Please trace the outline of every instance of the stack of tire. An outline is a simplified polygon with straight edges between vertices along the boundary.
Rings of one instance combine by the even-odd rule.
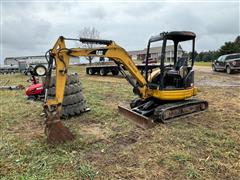
[[[69,74],[67,77],[66,86],[65,84],[64,99],[62,105],[62,106],[61,118],[66,118],[64,119],[74,116],[79,115],[82,113],[87,111],[88,109],[87,104],[86,106],[86,101],[83,95],[82,90],[81,82],[79,80],[79,75],[76,73],[72,74]],[[51,79],[49,88],[48,93],[48,98],[51,99],[55,97],[56,85],[56,78],[54,75]]]

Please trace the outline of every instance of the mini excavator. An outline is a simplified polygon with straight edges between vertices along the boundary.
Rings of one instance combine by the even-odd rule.
[[[133,92],[138,95],[138,98],[133,100],[130,104],[130,108],[119,106],[119,112],[127,117],[139,126],[143,128],[148,128],[152,127],[158,122],[168,123],[178,117],[203,111],[208,108],[208,101],[193,98],[197,93],[197,89],[194,85],[194,72],[193,68],[194,64],[195,39],[196,37],[195,33],[188,31],[173,31],[171,32],[163,32],[158,35],[151,37],[148,41],[144,72],[140,72],[128,53],[121,47],[111,40],[87,39],[88,38],[73,39],[60,36],[53,48],[49,50],[46,54],[48,61],[48,68],[46,78],[45,87],[46,91],[44,109],[46,116],[46,133],[48,137],[48,142],[53,143],[59,143],[74,139],[74,135],[60,121],[61,108],[64,96],[64,92],[67,75],[69,67],[69,59],[71,56],[76,57],[82,56],[104,57],[111,58],[117,65],[119,70],[126,79],[133,87]],[[150,56],[150,48],[152,44],[159,41],[163,44],[160,54],[160,61],[159,68],[152,70],[148,69],[148,60]],[[179,58],[177,53],[179,44],[185,41],[191,41],[192,49],[191,58]],[[56,75],[56,95],[54,99],[47,99],[47,93],[54,63],[56,67],[55,73]],[[85,43],[95,44],[103,46],[94,48],[67,48],[64,42],[69,40],[78,41]],[[166,46],[169,41],[173,43],[174,51],[173,64],[166,64]]]

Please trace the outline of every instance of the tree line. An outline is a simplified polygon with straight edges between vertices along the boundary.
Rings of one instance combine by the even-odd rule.
[[[206,51],[198,53],[199,52],[195,52],[195,61],[203,61],[207,62],[212,61],[216,59],[220,56],[222,55],[236,53],[240,53],[240,36],[239,36],[234,40],[236,41],[230,42],[225,42],[225,44],[220,47],[217,51]]]

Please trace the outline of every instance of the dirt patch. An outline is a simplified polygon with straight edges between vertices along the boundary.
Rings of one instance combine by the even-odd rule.
[[[83,126],[81,129],[81,132],[86,135],[96,136],[94,137],[99,140],[102,139],[106,139],[108,134],[108,133],[105,128],[104,130],[101,126],[101,124],[88,124],[87,126]]]
[[[88,160],[95,163],[100,166],[105,165],[103,166],[108,165],[116,162],[120,163],[120,158],[123,163],[124,163],[126,159],[122,156],[120,155],[123,150],[129,148],[129,146],[130,146],[137,142],[141,134],[138,132],[134,131],[130,131],[127,135],[116,135],[112,137],[111,137],[106,141],[105,142],[107,146],[106,149],[102,149],[102,151],[96,151],[94,150],[90,152],[88,152],[87,157]]]
[[[240,73],[236,72],[230,75],[223,71],[213,72],[211,67],[201,66],[196,66],[195,65],[194,70],[197,72],[209,73],[213,75],[223,76],[238,77],[240,76]]]
[[[20,123],[12,127],[8,128],[8,132],[14,134],[20,138],[24,139],[26,141],[38,138],[40,139],[44,137],[44,124],[43,126],[42,122],[34,121],[25,121],[24,123]]]
[[[81,124],[85,125],[98,124],[103,124],[103,122],[100,122],[94,119],[86,119],[82,120],[81,118]]]
[[[236,81],[232,80],[230,81],[222,80],[206,79],[200,79],[202,80],[198,80],[196,83],[197,86],[205,86],[220,87],[240,87],[240,81]]]
[[[111,138],[111,142],[113,142],[113,146],[112,144],[106,151],[108,153],[114,153],[118,152],[123,149],[128,147],[128,146],[137,142],[141,134],[138,132],[134,131],[130,131],[127,135],[123,136],[125,135],[117,135]]]
[[[195,82],[197,86],[201,86],[218,87],[240,87],[240,74],[238,73],[229,75],[224,72],[214,72],[208,67],[197,67],[196,71],[196,77]]]
[[[117,126],[112,127],[112,131],[120,133],[125,129],[122,128],[125,128],[119,125],[115,125]]]

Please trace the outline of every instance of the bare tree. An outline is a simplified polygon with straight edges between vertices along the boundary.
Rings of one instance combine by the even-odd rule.
[[[98,30],[94,27],[84,27],[84,28],[80,30],[79,37],[85,38],[98,39],[100,38],[100,34]],[[87,48],[93,48],[97,46],[91,43],[85,43],[87,44],[82,44],[82,47]],[[89,62],[90,65],[92,62],[93,57],[86,57],[86,58]]]

